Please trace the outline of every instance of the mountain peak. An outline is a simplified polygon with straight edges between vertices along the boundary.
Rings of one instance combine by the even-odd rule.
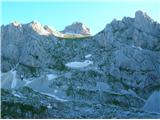
[[[135,18],[136,20],[139,19],[137,20],[141,19],[139,20],[145,19],[150,21],[154,21],[146,14],[148,13],[143,12],[140,10],[139,10],[135,12]]]
[[[41,25],[41,23],[37,21],[34,20],[32,21],[28,24],[35,25]]]
[[[21,23],[17,21],[14,21],[10,24],[16,27],[21,26]]]
[[[36,21],[32,21],[28,24],[34,28],[38,28],[36,29],[40,28],[43,28],[43,26],[40,22]]]
[[[29,26],[35,31],[39,34],[42,35],[47,35],[52,34],[48,31],[47,31],[41,23],[37,21],[33,21],[29,23]]]
[[[135,16],[141,16],[145,14],[147,13],[142,12],[144,11],[138,10],[135,12]]]
[[[147,33],[150,33],[155,36],[159,35],[160,31],[159,33],[160,29],[160,25],[156,22],[150,17],[146,14],[148,13],[143,12],[139,10],[140,11],[136,11],[135,16],[135,23],[134,24],[136,28]]]
[[[81,22],[74,22],[70,25],[66,26],[64,30],[61,32],[68,34],[79,34],[86,35],[90,35],[90,29],[85,25]]]

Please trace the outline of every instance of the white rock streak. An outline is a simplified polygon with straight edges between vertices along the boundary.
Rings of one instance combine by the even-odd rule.
[[[59,101],[64,102],[69,101],[64,99],[58,97],[58,96],[48,93],[42,92],[40,92],[41,94],[49,96],[54,98]]]
[[[32,80],[22,79],[26,82],[24,86],[26,86],[33,82]]]
[[[15,97],[19,97],[20,99],[21,96],[15,93],[13,94]]]

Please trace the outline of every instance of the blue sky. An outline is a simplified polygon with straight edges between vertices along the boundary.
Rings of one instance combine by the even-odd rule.
[[[63,30],[65,26],[70,24],[73,22],[78,21],[82,22],[88,26],[91,30],[91,33],[94,34],[100,31],[109,23],[115,18],[119,20],[120,20],[125,16],[135,17],[134,16],[136,10],[141,10],[145,12],[155,20],[159,22],[160,22],[160,1],[153,1],[155,0],[145,2],[143,1],[132,1],[128,0],[122,1],[115,0],[117,1],[105,1],[95,2],[87,1],[89,2],[80,1],[76,2],[72,1],[68,2],[63,1],[59,2],[57,1],[53,1],[49,0],[51,1],[36,2],[32,2],[22,1],[24,2],[16,1],[10,1],[2,2],[2,24],[7,24],[16,20],[22,23],[27,23],[32,21],[33,20],[38,21],[44,25],[45,24],[50,26],[58,30]]]

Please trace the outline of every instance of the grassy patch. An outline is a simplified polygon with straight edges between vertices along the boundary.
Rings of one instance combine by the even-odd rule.
[[[89,38],[91,36],[89,35],[71,35],[67,34],[62,37],[57,37],[61,40],[66,40],[79,39]]]

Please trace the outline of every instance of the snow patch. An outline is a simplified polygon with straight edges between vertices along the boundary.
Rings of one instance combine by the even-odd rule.
[[[141,47],[132,45],[132,47],[137,49],[142,50],[142,48]]]
[[[89,58],[93,55],[89,54],[85,56],[85,58]]]
[[[69,101],[64,99],[58,97],[58,96],[48,93],[42,92],[40,92],[40,93],[54,98],[59,101],[64,102]]]
[[[67,67],[74,68],[81,68],[89,66],[87,65],[93,64],[93,62],[88,60],[83,61],[85,62],[72,62],[65,64]]]
[[[17,81],[16,75],[16,71],[13,71],[12,69],[11,73],[13,74],[13,78],[11,86],[11,89],[14,89],[16,87]]]
[[[51,104],[48,104],[47,108],[50,109],[52,108]]]
[[[51,80],[57,78],[57,76],[53,74],[48,74],[47,76],[48,80]]]

